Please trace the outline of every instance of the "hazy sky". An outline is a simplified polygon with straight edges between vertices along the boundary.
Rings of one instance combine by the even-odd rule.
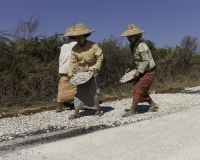
[[[145,31],[142,38],[154,41],[157,47],[164,47],[165,45],[172,46],[179,45],[181,40],[186,36],[189,35],[193,37],[197,37],[199,42],[200,36],[200,0],[0,0],[0,30],[11,30],[15,28],[20,19],[23,21],[28,21],[33,14],[33,19],[40,18],[40,29],[38,30],[38,34],[44,34],[49,37],[55,33],[64,33],[67,27],[74,25],[80,22],[84,23],[89,29],[94,29],[95,31],[88,39],[95,42],[99,42],[105,38],[108,38],[112,35],[119,37],[125,29],[128,24],[134,23],[141,29]]]

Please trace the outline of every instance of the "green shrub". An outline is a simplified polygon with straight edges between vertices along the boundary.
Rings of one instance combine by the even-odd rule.
[[[29,39],[20,38],[11,40],[10,35],[6,32],[0,32],[0,98],[1,96],[0,102],[1,106],[11,107],[16,106],[30,107],[44,101],[49,102],[56,98],[58,82],[58,61],[61,45],[67,41],[67,39],[60,38],[60,34],[56,34],[50,37],[41,36],[41,35],[29,38]],[[199,62],[200,56],[196,52],[197,44],[195,38],[190,37],[186,37],[181,45],[174,48],[156,48],[154,43],[149,40],[144,41],[150,46],[150,48],[157,65],[157,72],[155,80],[151,89],[153,90],[166,88],[172,86],[186,85],[189,86],[195,84],[199,79],[199,74],[197,74],[200,68]],[[128,63],[132,56],[129,49],[129,43],[124,43],[123,39],[112,36],[111,37],[100,42],[98,44],[103,51],[104,59],[100,73],[101,87],[101,97],[131,95],[132,93],[132,84],[120,84],[119,80],[123,75],[128,65]]]

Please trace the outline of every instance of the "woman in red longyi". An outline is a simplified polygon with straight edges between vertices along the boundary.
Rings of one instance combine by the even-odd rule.
[[[134,75],[135,82],[134,83],[133,100],[132,105],[130,110],[122,115],[122,117],[133,116],[136,112],[137,103],[148,102],[150,105],[149,111],[154,112],[158,110],[158,106],[151,98],[148,93],[150,87],[152,83],[155,76],[156,70],[156,65],[152,56],[151,52],[148,47],[144,42],[142,38],[141,38],[144,31],[139,29],[135,24],[129,24],[124,32],[121,36],[123,37],[127,37],[127,38],[130,43],[130,45],[131,51],[133,55],[133,60],[135,63],[137,72]],[[129,68],[124,72],[129,72],[131,68]]]

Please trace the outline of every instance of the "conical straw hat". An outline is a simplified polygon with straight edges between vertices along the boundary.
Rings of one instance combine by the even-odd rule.
[[[77,25],[76,23],[73,33],[69,36],[78,36],[88,34],[94,32],[94,30],[89,29],[82,23],[78,23]]]
[[[124,33],[121,34],[122,37],[131,36],[129,35],[134,35],[146,32],[142,30],[141,30],[134,24],[129,24],[128,26],[127,24],[126,31],[125,29]]]
[[[65,36],[70,37],[73,32],[75,27],[73,26],[71,26],[67,28],[66,31],[66,33],[62,36],[65,37],[67,37]]]

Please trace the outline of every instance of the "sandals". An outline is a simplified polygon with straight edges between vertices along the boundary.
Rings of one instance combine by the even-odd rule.
[[[135,115],[137,113],[127,112],[123,114],[122,117],[127,117]]]
[[[149,108],[148,112],[157,112],[159,108],[160,107],[153,107]]]
[[[102,116],[103,114],[103,112],[101,111],[96,111],[94,115],[95,116]]]
[[[78,116],[74,114],[73,114],[68,118],[70,119],[74,119],[79,118],[79,114]]]

